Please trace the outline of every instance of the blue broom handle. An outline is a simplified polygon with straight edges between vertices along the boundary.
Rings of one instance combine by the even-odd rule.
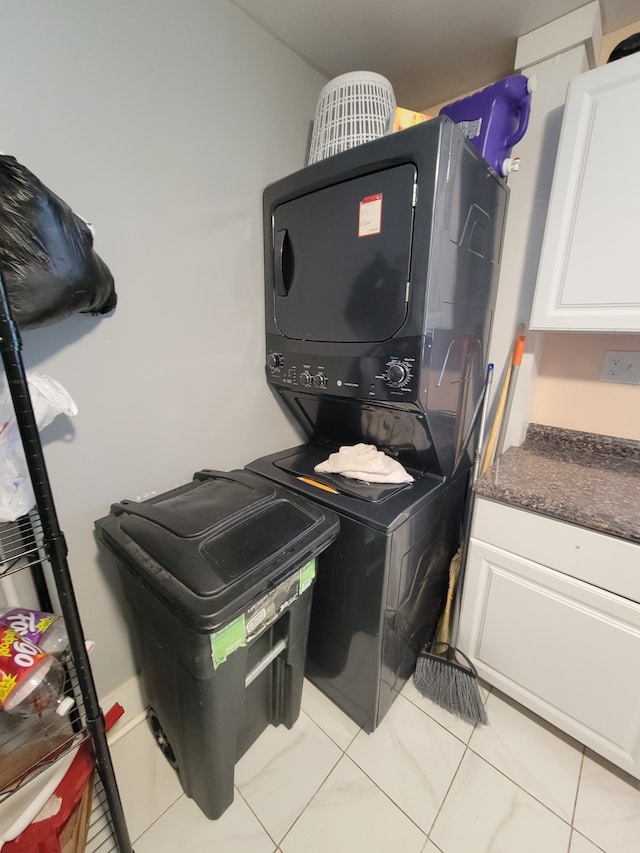
[[[463,583],[465,571],[474,501],[473,487],[476,481],[481,459],[488,408],[489,393],[493,378],[494,364],[488,363],[483,393],[482,408],[480,418],[479,431],[473,468],[472,469],[463,528],[460,569],[454,601],[450,634],[450,644],[452,648],[456,646],[460,615]]]
[[[482,408],[480,419],[479,431],[475,454],[471,480],[472,487],[476,482],[480,465],[482,454],[488,409],[488,405],[490,390],[492,385],[494,369],[493,363],[489,363],[487,367]]]

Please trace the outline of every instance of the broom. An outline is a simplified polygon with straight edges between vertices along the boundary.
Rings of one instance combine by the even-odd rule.
[[[477,682],[477,670],[465,654],[455,647],[459,620],[460,596],[455,594],[462,581],[461,574],[465,561],[471,523],[472,490],[477,474],[484,433],[488,400],[493,374],[493,365],[489,365],[487,370],[478,439],[473,470],[468,494],[461,548],[457,550],[450,563],[447,596],[444,609],[439,621],[433,641],[425,646],[419,653],[414,674],[414,682],[420,693],[452,713],[472,723],[487,724],[488,720]],[[452,626],[455,630],[456,636],[452,636]]]
[[[448,711],[473,724],[477,723],[486,725],[488,720],[477,682],[477,671],[467,656],[453,645],[455,638],[451,637],[451,642],[447,642],[451,632],[451,607],[450,602],[454,599],[462,561],[462,553],[459,548],[451,562],[447,603],[441,618],[442,629],[439,635],[419,653],[414,674],[414,682],[420,693]]]

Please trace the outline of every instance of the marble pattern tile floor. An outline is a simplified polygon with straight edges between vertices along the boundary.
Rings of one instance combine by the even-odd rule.
[[[474,728],[433,705],[408,683],[375,733],[366,735],[309,682],[305,681],[301,714],[293,729],[268,727],[235,767],[235,801],[218,821],[208,821],[193,802],[183,795],[175,774],[160,753],[145,725],[135,727],[111,749],[135,853],[378,853],[396,850],[405,853],[637,853],[640,849],[640,783],[610,765],[502,695],[483,686],[491,725]]]

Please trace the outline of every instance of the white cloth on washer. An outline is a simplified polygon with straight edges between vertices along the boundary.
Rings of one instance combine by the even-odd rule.
[[[333,453],[324,461],[315,466],[314,470],[318,473],[325,473],[340,474],[346,477],[366,482],[400,484],[413,482],[414,479],[401,464],[372,445],[362,443],[351,446],[341,446],[338,451]]]

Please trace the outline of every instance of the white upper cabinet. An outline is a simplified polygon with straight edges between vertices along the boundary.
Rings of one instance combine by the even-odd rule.
[[[640,331],[640,76],[640,52],[580,75],[572,80],[569,86],[546,224],[530,325],[532,329],[600,331]]]

